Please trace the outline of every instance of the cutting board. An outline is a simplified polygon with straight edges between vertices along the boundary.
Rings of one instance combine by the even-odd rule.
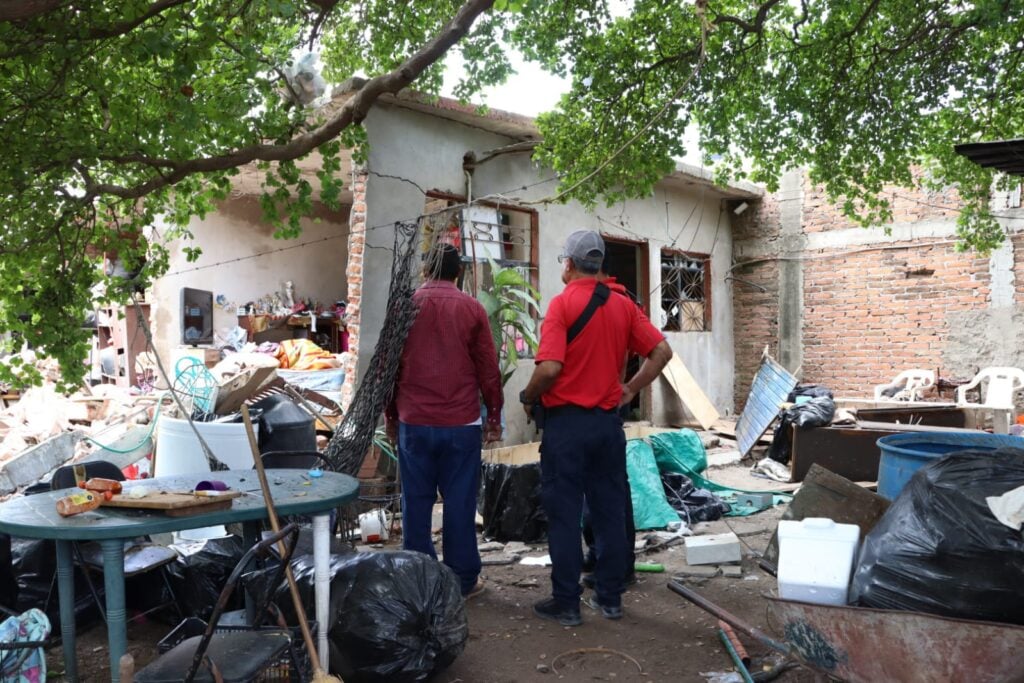
[[[232,500],[242,495],[243,491],[229,490],[212,495],[197,495],[188,491],[155,491],[143,498],[134,499],[122,494],[115,495],[110,501],[103,500],[101,506],[159,511],[171,516],[184,516],[231,508]]]

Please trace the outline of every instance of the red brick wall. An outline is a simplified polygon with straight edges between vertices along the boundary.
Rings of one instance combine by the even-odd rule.
[[[943,364],[942,353],[949,314],[986,306],[989,294],[988,260],[957,252],[952,244],[919,247],[905,241],[909,249],[864,251],[839,258],[812,259],[830,253],[827,249],[806,254],[813,258],[804,262],[803,325],[803,380],[826,385],[835,392],[853,396],[871,396],[871,386],[886,383],[903,370],[911,368],[937,369]]]
[[[850,246],[805,252],[803,266],[802,380],[826,385],[839,394],[871,397],[873,385],[886,383],[902,370],[912,368],[941,369],[950,314],[987,307],[989,299],[989,259],[955,251],[955,244],[930,244],[950,238],[923,238],[914,242]],[[778,261],[768,260],[737,268],[733,282],[736,361],[736,405],[741,410],[765,345],[777,358],[779,298]],[[914,194],[900,188],[891,194],[895,222],[954,221],[958,201],[955,191]],[[780,233],[778,203],[771,195],[734,220],[734,241],[758,240],[762,249],[772,250],[771,241]],[[842,215],[841,206],[829,203],[822,192],[804,180],[801,229],[803,235],[858,227]],[[1015,241],[1016,301],[1024,304],[1024,235],[1016,235]],[[761,284],[763,292],[749,283]]]

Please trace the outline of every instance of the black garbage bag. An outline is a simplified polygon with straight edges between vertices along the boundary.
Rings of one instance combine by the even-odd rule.
[[[816,384],[798,384],[788,395],[787,401],[791,403],[795,403],[797,398],[803,396],[807,396],[813,398],[825,398],[834,399],[833,392],[825,386]]]
[[[482,465],[479,501],[479,510],[483,519],[483,537],[504,543],[511,541],[534,543],[545,540],[547,531],[547,519],[541,503],[541,470],[539,461],[522,465],[513,465],[486,463]]]
[[[182,611],[187,616],[193,616],[206,620],[210,616],[228,577],[246,550],[241,538],[234,536],[206,540],[201,550],[191,555],[177,558],[169,567],[169,579]],[[240,607],[243,599],[242,592],[236,590],[233,596],[233,602],[229,609]]]
[[[449,666],[464,650],[469,633],[459,579],[448,567],[424,554],[410,551],[333,554],[330,561],[330,622],[327,626],[330,650],[330,670],[348,683],[408,683],[424,681]],[[311,555],[293,559],[292,568],[308,618],[315,616],[314,565]],[[289,624],[297,623],[287,584],[284,580],[275,590],[273,599]],[[247,589],[257,595],[262,595],[261,581],[270,581],[271,570],[264,570],[246,577]]]
[[[872,531],[866,536],[852,584],[851,599],[859,605],[878,608],[911,610],[952,617],[1024,624],[1024,593],[1021,583],[1024,572],[1024,535],[998,521],[987,506],[986,497],[999,496],[1024,484],[1024,449],[1006,448],[995,451],[965,451],[953,453],[918,470]]]
[[[714,521],[731,511],[731,506],[709,490],[696,488],[688,476],[678,473],[666,472],[661,474],[661,479],[667,500],[674,510],[680,514],[681,519],[689,525],[697,522]]]
[[[780,412],[779,421],[774,431],[772,443],[768,452],[768,456],[775,460],[787,465],[791,456],[791,429],[793,425],[801,429],[806,429],[830,425],[835,413],[835,404],[832,398],[825,396],[811,398],[808,402],[792,406]]]
[[[12,538],[6,534],[0,534],[0,605],[12,610],[16,608],[19,588],[13,568],[12,549]]]
[[[56,550],[54,541],[33,539],[11,538],[11,567],[17,582],[16,603],[11,607],[18,613],[33,608],[46,609],[46,613],[58,634],[60,621],[58,590],[56,580]],[[82,569],[76,565],[73,572],[75,597],[74,611],[76,624],[81,628],[100,619],[100,614],[90,592]],[[98,590],[102,591],[103,586],[102,577],[94,577],[93,581]]]

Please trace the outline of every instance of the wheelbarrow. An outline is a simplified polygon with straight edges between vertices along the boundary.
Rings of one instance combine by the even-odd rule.
[[[669,589],[768,647],[792,657],[817,672],[852,683],[960,681],[975,683],[1024,683],[1024,626],[950,618],[916,612],[814,604],[766,596],[772,617],[781,625],[786,640],[781,642],[716,605],[674,579],[667,584]]]

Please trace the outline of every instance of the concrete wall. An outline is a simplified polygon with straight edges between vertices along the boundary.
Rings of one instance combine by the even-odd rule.
[[[348,209],[333,213],[321,207],[312,218],[303,219],[301,235],[297,239],[283,240],[273,238],[273,228],[263,220],[257,199],[253,197],[229,198],[204,219],[194,219],[189,228],[195,237],[189,244],[202,248],[202,254],[196,262],[188,263],[181,248],[189,245],[179,241],[170,245],[171,256],[168,274],[155,283],[148,296],[153,305],[151,315],[157,349],[166,364],[171,357],[171,350],[180,344],[180,289],[184,286],[212,291],[215,297],[223,293],[231,307],[225,310],[215,305],[214,324],[218,333],[237,325],[235,307],[282,289],[282,281],[293,281],[295,297],[328,303],[347,297],[345,269],[347,259]]]
[[[731,215],[717,197],[700,190],[658,186],[652,197],[589,211],[576,202],[539,206],[539,289],[545,303],[562,290],[561,265],[556,261],[565,237],[574,230],[584,228],[643,243],[649,251],[649,279],[653,294],[655,315],[659,312],[660,248],[667,246],[712,255],[712,324],[710,332],[668,333],[669,341],[721,412],[732,411],[733,363],[732,285],[725,278],[732,252]],[[484,152],[512,143],[511,139],[473,127],[395,106],[376,105],[366,120],[370,143],[365,198],[366,224],[364,272],[367,278],[378,278],[379,286],[367,286],[362,290],[359,371],[361,377],[378,338],[387,295],[386,278],[390,271],[394,233],[390,225],[399,220],[411,220],[423,213],[426,191],[435,190],[465,197],[468,185],[462,169],[464,155],[472,150],[480,159]],[[528,154],[505,154],[476,168],[472,180],[472,197],[497,196],[531,202],[554,194],[557,185],[550,170],[535,167]],[[653,389],[653,418],[656,424],[680,424],[688,419],[668,385],[659,379]],[[516,397],[533,365],[525,362],[506,388],[510,440],[525,440],[530,430],[523,424]]]
[[[982,367],[1011,365],[1024,368],[1024,212],[1008,204],[1007,194],[996,194],[992,204],[1009,234],[1006,242],[989,256],[957,251],[956,234],[959,200],[954,188],[934,193],[916,193],[901,189],[893,191],[895,221],[885,228],[864,229],[850,222],[801,172],[786,176],[778,193],[759,202],[735,224],[735,259],[749,264],[736,268],[735,303],[737,348],[736,402],[741,407],[765,345],[790,370],[800,369],[803,380],[822,383],[846,396],[872,396],[873,385],[886,383],[903,370],[912,368],[937,369],[946,378],[970,378]]]

